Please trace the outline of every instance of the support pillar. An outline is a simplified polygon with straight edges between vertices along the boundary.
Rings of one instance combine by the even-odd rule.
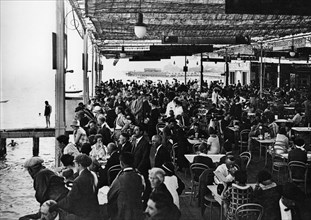
[[[88,30],[86,29],[84,33],[84,62],[83,79],[83,103],[86,104],[87,104],[89,99],[88,90],[88,82],[87,78],[88,70],[88,37]]]
[[[261,43],[261,48],[260,57],[261,55],[260,60],[260,74],[259,78],[260,88],[260,98],[264,97],[263,96],[263,43]]]
[[[280,88],[280,76],[281,62],[281,57],[279,57],[279,60],[277,70],[278,75],[277,78],[277,87]]]
[[[229,84],[229,69],[228,56],[227,49],[226,47],[225,62],[225,86],[228,86]]]
[[[200,71],[201,69],[200,74],[200,80],[201,84],[199,85],[201,85],[201,89],[200,89],[202,93],[203,89],[204,78],[203,75],[203,53],[201,53],[200,66],[201,67]]]
[[[65,79],[65,52],[64,48],[65,48],[64,34],[65,30],[64,7],[64,1],[56,1],[56,22],[57,44],[57,67],[56,71],[55,92],[55,137],[65,134]],[[58,141],[55,138],[55,167],[60,167],[60,160],[61,152]]]
[[[6,145],[6,138],[1,138],[0,141],[0,157],[1,157],[5,156],[7,152]]]
[[[33,137],[33,156],[39,156],[39,138],[37,137]]]

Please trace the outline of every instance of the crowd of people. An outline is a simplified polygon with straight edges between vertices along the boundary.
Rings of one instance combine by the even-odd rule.
[[[96,96],[92,98],[89,103],[81,103],[74,109],[75,117],[70,125],[73,130],[72,143],[67,135],[61,135],[57,138],[62,154],[61,158],[62,166],[56,173],[44,167],[41,157],[33,157],[26,161],[25,166],[34,180],[37,201],[41,204],[41,215],[49,215],[44,219],[53,219],[57,216],[61,219],[104,219],[104,217],[117,220],[126,219],[179,219],[181,215],[179,197],[185,187],[184,184],[175,172],[189,169],[189,161],[183,156],[187,153],[196,153],[189,139],[202,140],[198,150],[205,154],[226,154],[217,167],[207,156],[201,162],[225,175],[227,184],[223,192],[226,214],[230,220],[235,206],[230,205],[230,196],[233,187],[248,191],[247,195],[251,195],[249,187],[245,188],[247,174],[242,160],[234,153],[237,149],[236,138],[227,127],[233,126],[241,130],[250,129],[248,150],[252,151],[256,146],[251,137],[267,133],[272,137],[276,137],[280,147],[285,142],[286,151],[293,148],[304,151],[304,140],[296,138],[294,145],[288,143],[294,140],[288,124],[276,125],[274,117],[284,118],[284,103],[295,107],[297,113],[291,116],[293,125],[309,125],[311,121],[311,96],[299,92],[294,88],[266,90],[262,98],[259,98],[259,88],[253,85],[240,85],[224,86],[218,82],[213,82],[209,85],[204,84],[201,91],[196,81],[190,82],[186,85],[178,82],[170,83],[154,82],[147,80],[143,82],[131,81],[126,82],[110,80],[96,87]],[[110,187],[107,197],[106,213],[102,211],[98,201],[98,190],[105,185]],[[269,174],[260,172],[258,176],[258,187],[262,188],[261,196],[272,183]],[[110,168],[120,166],[120,172],[112,174]],[[29,215],[20,219],[30,219]],[[31,218],[39,217],[38,213]],[[199,155],[194,161],[200,160]]]

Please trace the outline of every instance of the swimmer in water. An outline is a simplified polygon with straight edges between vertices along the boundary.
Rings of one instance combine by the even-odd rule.
[[[13,140],[10,141],[12,142],[8,144],[8,146],[12,146],[13,147],[19,144]]]

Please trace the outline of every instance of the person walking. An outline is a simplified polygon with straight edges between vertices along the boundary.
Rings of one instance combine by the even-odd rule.
[[[52,110],[52,108],[48,101],[45,101],[45,106],[44,115],[46,119],[46,128],[50,127],[50,117]]]
[[[122,170],[113,182],[108,193],[108,199],[107,208],[108,214],[111,220],[143,220],[143,211],[142,194],[144,191],[145,184],[143,176],[133,169],[134,158],[133,154],[129,152],[125,152],[120,155],[120,163]]]

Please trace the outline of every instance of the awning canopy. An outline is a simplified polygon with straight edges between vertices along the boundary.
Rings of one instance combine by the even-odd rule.
[[[150,45],[171,45],[169,44],[192,45],[238,44],[248,39],[244,36],[249,36],[253,41],[275,38],[302,33],[311,32],[311,16],[289,15],[271,15],[249,14],[225,14],[225,0],[69,0],[82,23],[93,35],[93,41],[104,55],[117,54],[122,50],[122,46],[127,54],[142,54],[150,50]],[[143,21],[147,26],[147,33],[145,37],[140,39],[135,36],[134,27],[137,22],[137,15],[140,11],[143,15]],[[193,54],[198,51],[192,50]]]

